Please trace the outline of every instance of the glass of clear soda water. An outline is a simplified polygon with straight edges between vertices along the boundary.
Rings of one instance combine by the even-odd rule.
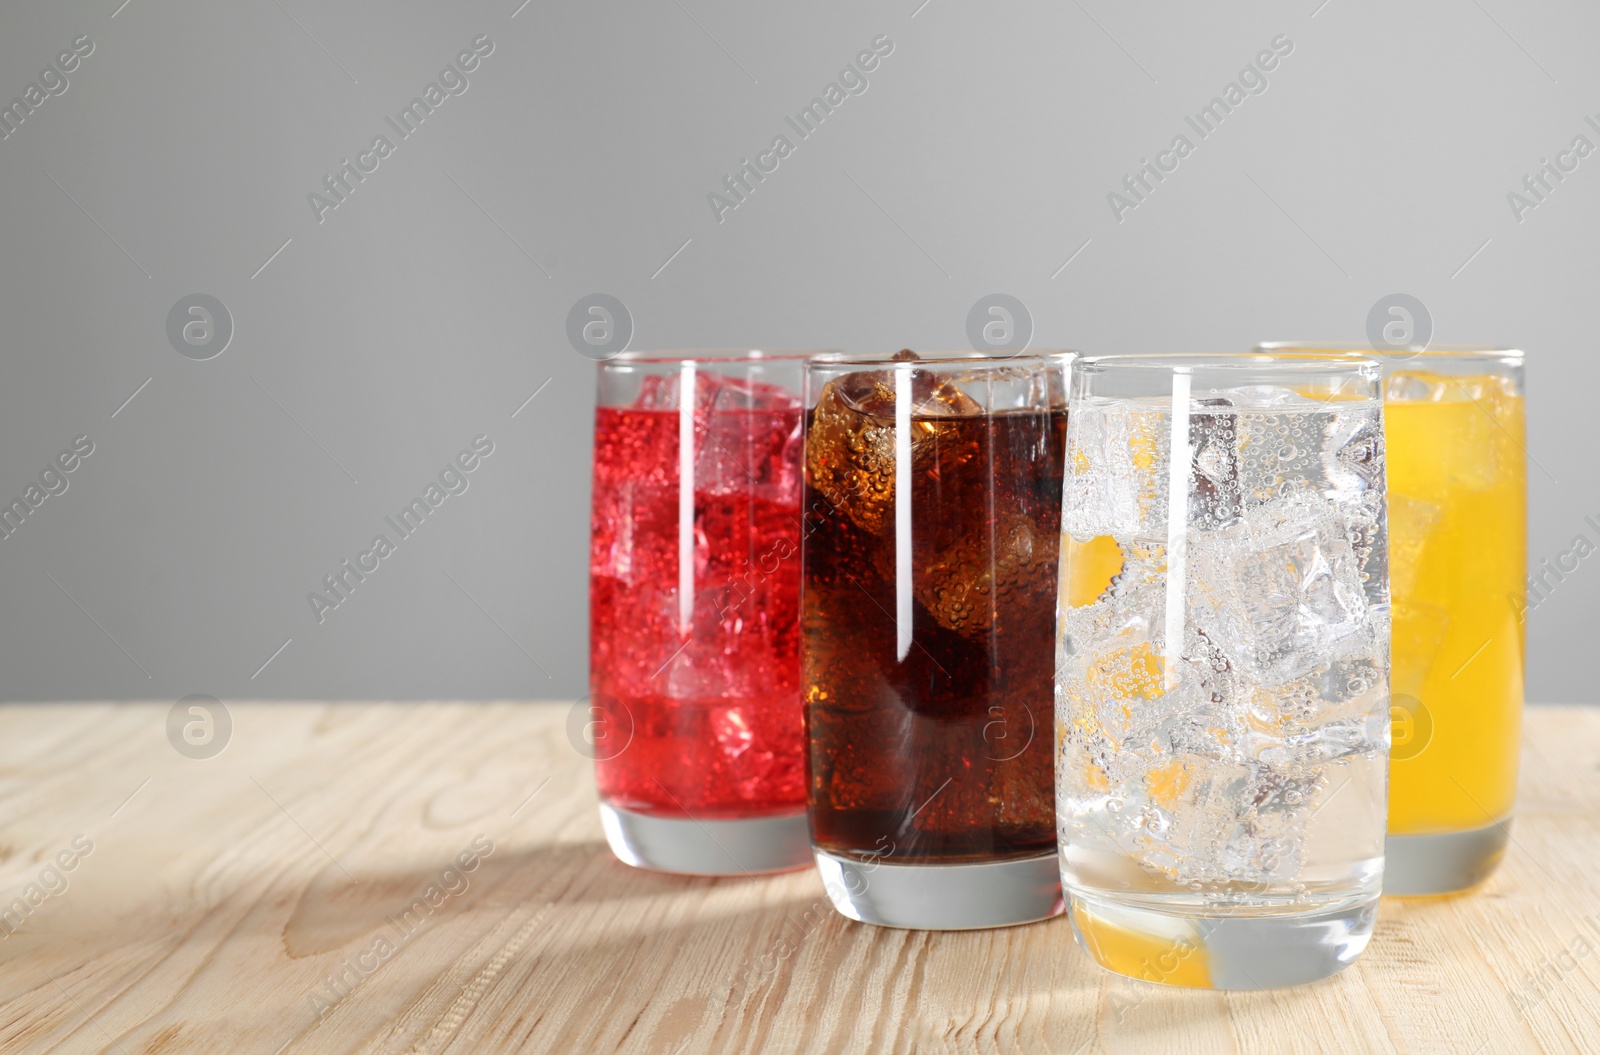
[[[1056,782],[1062,880],[1079,943],[1108,970],[1153,982],[1212,989],[1261,989],[1312,982],[1347,967],[1364,949],[1374,926],[1383,872],[1389,738],[1389,613],[1381,366],[1351,355],[1097,356],[1074,363],[1065,465],[1056,687]]]

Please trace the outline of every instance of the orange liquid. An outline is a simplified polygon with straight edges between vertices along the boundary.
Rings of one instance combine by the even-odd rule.
[[[1138,933],[1098,917],[1081,902],[1075,899],[1072,906],[1073,920],[1083,939],[1084,947],[1101,966],[1118,974],[1150,982],[1188,988],[1210,988],[1212,984],[1207,955],[1198,932],[1190,934],[1163,936]]]
[[[1507,379],[1486,375],[1454,378],[1419,370],[1394,375],[1391,392],[1413,381],[1428,385],[1432,399],[1388,401],[1385,407],[1393,626],[1392,649],[1393,743],[1390,769],[1389,832],[1403,836],[1475,829],[1506,818],[1511,812],[1516,784],[1524,685],[1524,580],[1526,573],[1526,503],[1523,399]]]

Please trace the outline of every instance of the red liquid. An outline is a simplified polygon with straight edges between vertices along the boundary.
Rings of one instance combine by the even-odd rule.
[[[776,389],[700,375],[695,421],[692,523],[684,525],[693,553],[693,595],[686,626],[680,608],[680,415],[660,388],[647,387],[638,407],[597,409],[591,556],[591,700],[604,739],[597,739],[597,778],[602,799],[622,809],[665,817],[732,818],[798,810],[805,806],[798,643],[799,531],[801,410],[795,397]]]

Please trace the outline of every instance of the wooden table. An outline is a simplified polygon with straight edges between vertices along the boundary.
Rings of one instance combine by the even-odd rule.
[[[874,929],[831,913],[814,872],[759,879],[684,879],[633,870],[613,860],[601,836],[590,764],[569,743],[565,704],[269,704],[233,704],[227,748],[209,759],[186,758],[168,742],[168,705],[0,706],[0,899],[13,904],[0,932],[0,1052],[161,1053],[449,1052],[1027,1052],[1600,1051],[1600,709],[1535,707],[1529,715],[1521,805],[1509,858],[1484,891],[1459,899],[1385,902],[1375,938],[1358,965],[1327,982],[1294,990],[1231,995],[1160,988],[1107,975],[1076,948],[1066,920],[990,932],[940,933]],[[730,1001],[733,978],[757,964],[746,995]],[[821,923],[798,924],[814,906]]]

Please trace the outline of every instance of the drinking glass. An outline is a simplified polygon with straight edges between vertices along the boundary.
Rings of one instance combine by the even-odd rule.
[[[590,566],[590,689],[586,743],[593,746],[604,830],[614,854],[629,864],[673,872],[714,875],[787,870],[809,865],[799,670],[799,532],[802,408],[799,392],[805,354],[750,353],[626,354],[598,364]]]
[[[962,929],[1023,923],[1062,911],[1055,855],[1050,744],[1054,613],[1069,353],[1036,353],[1003,358],[967,353],[906,354],[887,359],[822,357],[808,366],[805,491],[802,542],[803,689],[806,702],[811,832],[817,864],[834,907],[852,919],[900,928]]]
[[[1380,365],[1368,359],[1259,355],[1099,356],[1074,363],[1067,445],[1057,691],[1057,801],[1062,879],[1078,941],[1104,968],[1148,981],[1214,989],[1256,989],[1311,982],[1344,968],[1362,952],[1373,929],[1384,866],[1384,819],[1389,723],[1385,484]]]
[[[1526,475],[1523,352],[1503,347],[1435,346],[1371,354],[1384,364],[1389,490],[1390,581],[1393,600],[1393,724],[1385,894],[1442,895],[1476,886],[1494,872],[1507,846],[1516,787],[1524,690],[1526,587]],[[1281,354],[1355,352],[1355,346],[1274,344],[1265,347]],[[1551,587],[1555,571],[1534,585]]]

